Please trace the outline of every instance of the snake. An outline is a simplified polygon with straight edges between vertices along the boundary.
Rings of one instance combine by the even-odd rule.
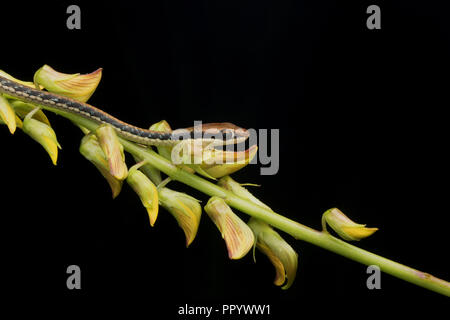
[[[115,130],[118,136],[131,141],[148,146],[165,146],[176,145],[182,140],[189,139],[213,142],[217,145],[235,144],[246,140],[250,136],[247,130],[228,122],[218,123],[208,123],[193,127],[174,130],[170,132],[166,132],[144,129],[124,122],[102,110],[91,105],[62,95],[27,86],[7,78],[0,76],[0,94],[5,94],[27,103],[45,107],[51,111],[55,109],[77,115],[90,120],[99,125],[105,124],[112,126]]]

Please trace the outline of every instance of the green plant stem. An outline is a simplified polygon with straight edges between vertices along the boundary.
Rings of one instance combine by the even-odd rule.
[[[264,221],[278,229],[283,231],[293,236],[294,238],[305,241],[341,255],[348,258],[366,265],[377,265],[382,271],[397,277],[428,289],[445,295],[450,296],[450,283],[380,256],[359,248],[341,240],[325,232],[320,232],[303,225],[239,197],[229,191],[222,188],[200,177],[182,170],[174,166],[164,158],[160,156],[152,150],[142,148],[128,141],[121,141],[127,151],[133,154],[137,154],[149,161],[156,168],[170,176],[173,180],[177,180],[186,184],[202,192],[211,196],[218,196],[224,198],[230,206],[254,217]]]
[[[218,196],[224,198],[230,206],[249,215],[262,220],[276,228],[285,232],[297,239],[302,240],[336,253],[345,257],[366,265],[375,265],[379,267],[381,271],[414,284],[450,297],[450,283],[446,281],[364,250],[341,240],[333,236],[326,232],[317,231],[244,199],[217,185],[200,177],[180,169],[158,154],[149,148],[142,147],[130,141],[120,138],[120,140],[127,152],[142,159],[147,161],[159,170],[168,175],[171,179],[179,181],[192,187],[210,196]],[[51,110],[68,118],[77,124],[85,127],[93,131],[98,125],[90,120],[68,113],[56,110]]]

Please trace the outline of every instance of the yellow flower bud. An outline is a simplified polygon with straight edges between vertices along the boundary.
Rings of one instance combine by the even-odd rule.
[[[295,279],[298,265],[298,255],[290,245],[274,230],[266,223],[258,219],[251,218],[248,224],[254,233],[256,240],[256,247],[266,255],[275,267],[276,273],[274,284],[280,286],[287,282],[281,289],[288,289],[293,283]]]
[[[93,72],[88,74],[66,74],[58,72],[47,65],[43,65],[34,75],[34,82],[42,86],[49,91],[73,98],[80,101],[85,102],[89,99],[96,89],[101,79],[102,73],[102,69],[100,68]]]
[[[162,181],[161,174],[159,170],[157,169],[152,165],[148,163],[145,163],[140,169],[151,181],[157,185],[161,183]],[[139,156],[135,155],[133,155],[134,160],[138,163],[144,161],[144,159]]]
[[[253,233],[247,224],[238,217],[227,204],[224,199],[215,196],[210,198],[204,209],[222,234],[222,238],[224,239],[228,250],[229,259],[239,259],[246,255],[253,245],[255,239]]]
[[[149,129],[154,131],[167,132],[172,132],[172,130],[170,126],[166,120],[162,120],[162,121],[156,123],[152,125]],[[171,160],[171,147],[159,146],[157,148],[159,154],[169,160]]]
[[[326,224],[328,224],[339,236],[345,240],[352,241],[358,241],[371,235],[379,229],[377,228],[366,228],[364,224],[358,224],[349,219],[343,212],[336,208],[333,208],[328,210],[323,214],[322,219],[322,226],[324,231],[326,231]]]
[[[54,165],[56,165],[57,161],[58,153],[58,148],[62,149],[57,140],[56,135],[52,128],[46,124],[37,120],[33,118],[33,115],[40,109],[36,108],[35,110],[29,113],[25,118],[23,122],[23,131],[31,137],[36,141],[42,145],[49,155]]]
[[[120,142],[114,129],[109,125],[102,125],[95,130],[95,133],[98,139],[99,144],[108,160],[109,166],[109,171],[116,179],[120,180],[124,180],[127,176],[128,172],[127,167],[125,161],[125,157],[123,147]]]
[[[16,115],[15,114],[16,128],[18,128],[22,129],[23,125],[23,123],[21,119]],[[6,124],[1,118],[0,116],[0,124],[2,125],[6,125]]]
[[[154,124],[150,127],[150,130],[165,132],[171,132],[172,130],[169,124],[166,120],[162,120]]]
[[[31,104],[27,103],[17,100],[12,100],[10,104],[14,109],[17,115],[18,115],[23,118],[29,113],[37,108],[36,106]],[[47,117],[44,112],[40,109],[37,109],[39,110],[34,113],[33,118],[46,124],[49,126],[51,126],[49,121]]]
[[[15,112],[13,108],[9,103],[7,99],[4,96],[0,95],[0,120],[7,125],[8,128],[11,134],[15,134],[14,133],[16,129],[16,116]]]
[[[159,204],[158,203],[158,191],[156,187],[146,175],[142,172],[137,169],[145,163],[141,162],[130,168],[126,181],[133,189],[138,195],[143,205],[147,210],[149,216],[150,224],[153,227],[158,215]]]
[[[112,176],[109,170],[109,164],[107,159],[103,151],[98,142],[97,137],[93,134],[89,134],[82,138],[81,144],[79,150],[82,155],[88,160],[95,165],[102,175],[107,181],[111,189],[113,198],[116,198],[119,194],[122,188],[122,181]]]
[[[152,125],[149,129],[151,130],[165,132],[172,132],[172,130],[170,126],[166,120],[163,120],[159,122]],[[157,149],[159,154],[165,158],[170,161],[172,161],[171,156],[173,147],[165,146],[158,146]],[[180,168],[190,173],[194,173],[196,171],[186,165],[182,164],[181,163]]]
[[[186,246],[190,245],[194,239],[197,233],[200,221],[202,211],[198,200],[184,193],[174,191],[167,188],[161,188],[159,191],[159,198],[160,204],[172,214],[177,221],[179,225],[184,231],[186,239]]]
[[[224,176],[229,175],[241,169],[249,164],[256,155],[258,149],[255,144],[248,149],[244,151],[236,152],[215,150],[201,167],[208,175],[215,178],[219,178]]]

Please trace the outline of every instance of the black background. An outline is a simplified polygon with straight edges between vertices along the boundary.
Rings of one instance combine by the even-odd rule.
[[[336,206],[356,221],[380,228],[374,236],[356,245],[439,277],[448,278],[448,143],[448,77],[450,69],[450,23],[443,2],[413,1],[345,3],[341,1],[149,1],[144,4],[137,1],[107,2],[73,2],[81,7],[82,30],[66,29],[66,8],[71,2],[25,4],[21,2],[2,4],[0,68],[20,79],[28,79],[45,63],[64,73],[86,73],[104,67],[102,82],[89,102],[126,121],[145,128],[164,118],[174,127],[191,127],[195,119],[205,122],[232,122],[246,128],[280,128],[280,170],[275,176],[261,176],[256,164],[235,175],[236,180],[262,184],[253,192],[279,213],[318,229],[322,212]],[[5,127],[1,127],[1,208],[3,288],[11,301],[39,301],[39,307],[49,311],[63,304],[69,311],[106,302],[105,310],[115,310],[132,301],[129,311],[141,306],[153,319],[160,310],[168,318],[175,317],[179,306],[188,303],[197,305],[242,304],[272,304],[272,318],[312,310],[350,316],[355,305],[371,313],[391,307],[402,313],[424,308],[436,313],[449,301],[445,297],[383,274],[381,291],[366,289],[366,267],[311,245],[284,236],[299,253],[299,271],[294,285],[286,292],[273,285],[274,269],[265,257],[258,255],[256,266],[249,255],[239,261],[229,261],[221,236],[205,213],[195,242],[186,250],[183,233],[168,213],[162,209],[154,228],[149,227],[148,218],[136,195],[126,186],[119,197],[112,201],[107,183],[77,151],[82,133],[67,121],[48,114],[63,148],[55,168],[41,147],[19,131],[11,137]],[[372,3],[382,7],[382,30],[366,29],[366,7]],[[66,268],[73,263],[82,269],[82,290],[66,290]],[[206,202],[208,197],[174,182],[171,188],[186,191]]]

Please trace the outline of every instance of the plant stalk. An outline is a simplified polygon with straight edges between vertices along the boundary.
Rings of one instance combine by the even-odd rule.
[[[156,168],[167,175],[173,180],[177,180],[194,188],[210,196],[218,196],[224,198],[230,206],[249,215],[259,219],[289,234],[298,240],[302,240],[323,248],[365,265],[376,265],[384,272],[401,279],[444,295],[450,296],[450,283],[426,273],[422,272],[359,248],[335,237],[326,232],[317,231],[242,198],[225,189],[198,176],[187,172],[177,167],[151,149],[140,146],[123,138],[119,138],[126,151],[135,156],[147,161]],[[90,130],[94,130],[99,126],[94,122],[77,115],[46,107],[42,107],[61,115]]]

